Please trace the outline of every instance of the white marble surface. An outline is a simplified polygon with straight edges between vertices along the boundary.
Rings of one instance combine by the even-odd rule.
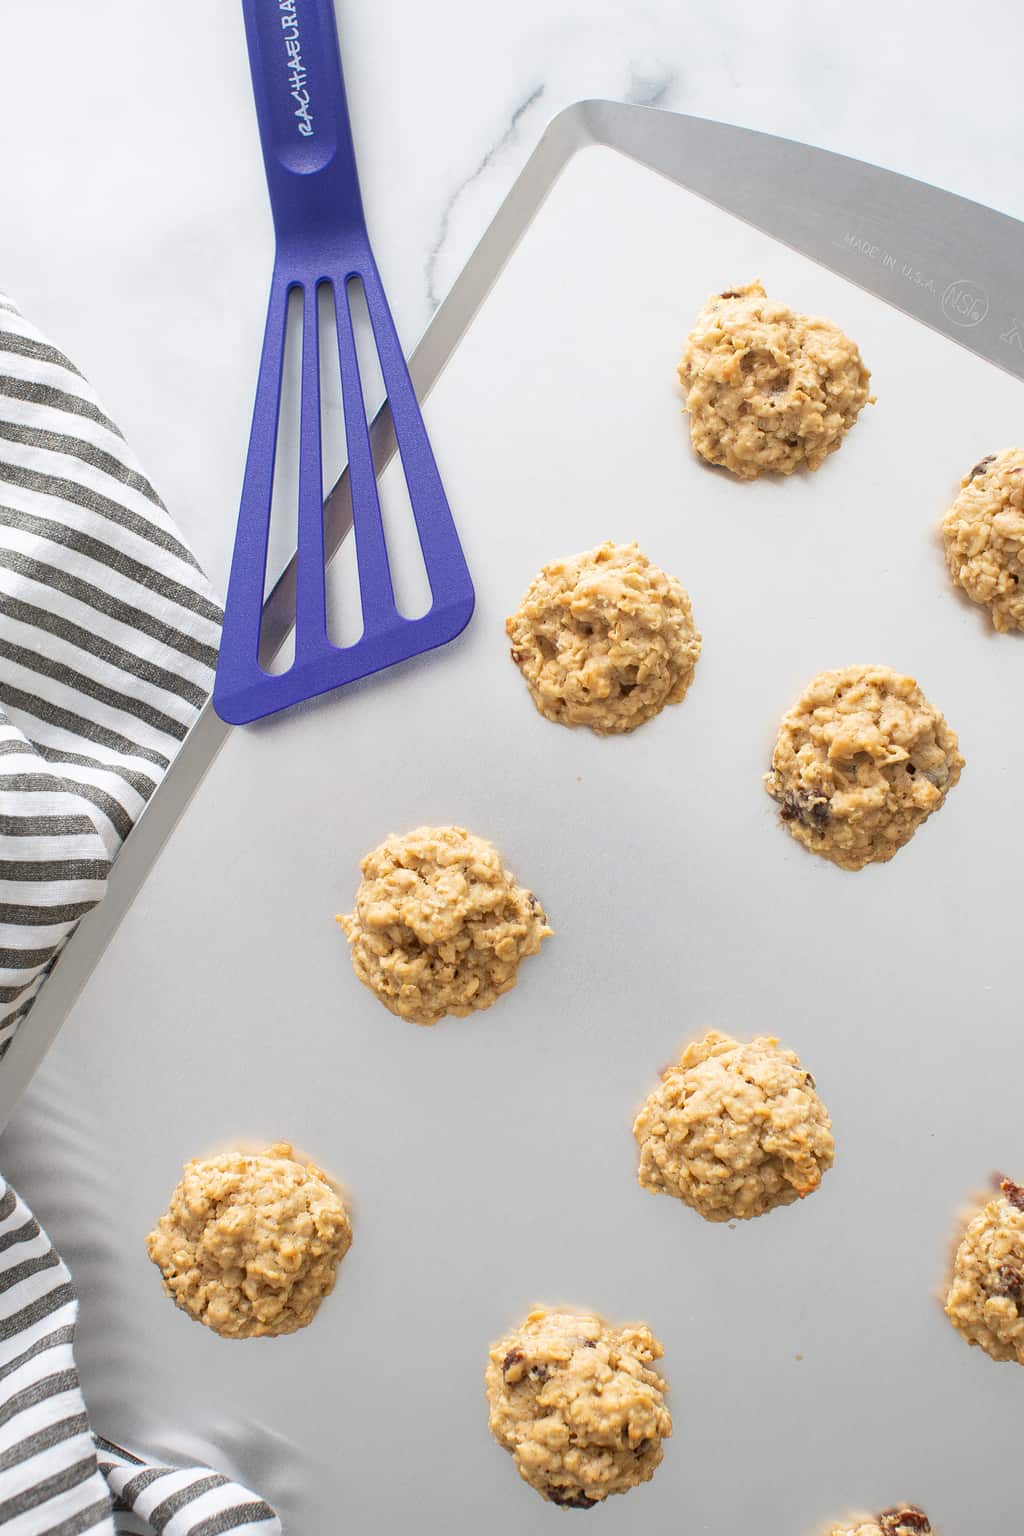
[[[474,0],[390,0],[376,4],[337,0],[347,81],[372,236],[401,334],[411,349],[552,115],[581,96],[608,96],[713,117],[812,142],[912,174],[1024,217],[1024,93],[1020,89],[1024,13],[1018,0],[861,1],[856,6],[788,0],[730,6],[702,0],[519,0],[513,7]],[[0,58],[0,126],[4,155],[0,283],[95,382],[219,587],[226,577],[271,254],[271,241],[237,0],[187,7],[162,0],[36,0],[19,8]]]

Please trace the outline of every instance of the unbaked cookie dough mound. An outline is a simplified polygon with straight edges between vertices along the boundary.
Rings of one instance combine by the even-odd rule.
[[[713,1030],[699,1042],[688,1045],[676,1066],[668,1068],[636,1118],[632,1131],[640,1147],[639,1182],[650,1191],[674,1195],[712,1222],[753,1218],[812,1193],[834,1161],[834,1143],[829,1116],[815,1090],[814,1081],[793,1052],[782,1048],[774,1037],[758,1037],[746,1045]]]
[[[1024,1363],[1024,1189],[1007,1179],[1001,1182],[1000,1194],[985,1205],[968,1224],[954,1259],[953,1275],[945,1306],[947,1317],[970,1344],[979,1346],[995,1360]]]
[[[645,1324],[616,1328],[594,1315],[549,1311],[543,1308],[532,1311],[521,1325],[492,1347],[486,1375],[490,1430],[499,1444],[511,1454],[522,1478],[551,1503],[571,1508],[590,1508],[612,1494],[622,1493],[650,1479],[663,1457],[662,1442],[672,1434],[672,1421],[664,1399],[668,1384],[652,1367],[664,1351]]]
[[[930,1521],[921,1509],[912,1505],[900,1505],[887,1510],[875,1517],[859,1517],[852,1523],[837,1524],[830,1527],[827,1536],[931,1536],[932,1528]]]
[[[689,688],[701,650],[701,637],[694,626],[690,599],[677,580],[650,562],[635,543],[621,546],[608,541],[595,549],[546,565],[531,583],[516,613],[506,621],[512,657],[521,670],[538,711],[549,720],[568,726],[584,725],[601,734],[627,733],[657,715],[667,705],[681,702]]]
[[[838,447],[865,404],[874,399],[868,393],[869,374],[853,341],[829,321],[793,312],[786,305],[769,299],[759,281],[709,296],[690,333],[678,371],[685,394],[693,447],[709,463],[724,466],[742,479],[754,479],[767,471],[788,475],[800,467],[816,470]]]
[[[1002,632],[1024,630],[1024,448],[1014,447],[983,459],[962,479],[960,492],[940,525],[947,563],[954,582],[976,603],[988,607],[994,628]]]
[[[233,1152],[188,1163],[166,1211],[147,1238],[148,1255],[161,1271],[165,1290],[180,1308],[225,1338],[245,1338],[289,1334],[310,1323],[325,1296],[334,1288],[337,1267],[351,1244],[351,1225],[342,1201],[318,1166],[294,1160],[292,1146],[282,1141],[256,1156]]]
[[[515,985],[520,961],[539,950],[542,940],[552,932],[536,895],[519,885],[492,844],[460,827],[423,827],[403,836],[392,835],[363,859],[354,912],[337,919],[349,940],[354,973],[392,1013],[421,1025],[433,1025],[445,1015],[465,1016],[488,1007]]]
[[[964,762],[955,733],[913,680],[886,667],[862,665],[818,674],[783,719],[764,787],[780,806],[780,818],[791,834],[807,848],[849,871],[891,859],[928,817],[941,806],[949,790],[958,782]]]

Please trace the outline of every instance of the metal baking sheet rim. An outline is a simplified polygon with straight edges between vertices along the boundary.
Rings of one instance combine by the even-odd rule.
[[[410,358],[411,377],[421,400],[428,394],[563,169],[580,150],[597,144],[619,151],[802,253],[1024,381],[1024,224],[993,209],[902,175],[808,145],[705,119],[604,100],[585,100],[566,108],[553,119]],[[6,1054],[0,1076],[0,1132],[7,1122],[230,731],[208,702],[114,865],[105,898],[71,938],[33,1008],[30,1024],[19,1031]],[[294,558],[269,596],[264,615],[265,647],[272,655],[289,635],[294,604]],[[351,527],[347,477],[344,473],[326,503],[325,538],[330,559]],[[371,435],[379,475],[397,450],[386,405],[375,417]]]

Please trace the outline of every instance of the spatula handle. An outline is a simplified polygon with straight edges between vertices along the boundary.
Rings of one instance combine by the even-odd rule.
[[[278,245],[301,242],[307,258],[316,244],[342,229],[349,235],[365,227],[343,79],[333,0],[242,0],[253,88],[266,173]]]

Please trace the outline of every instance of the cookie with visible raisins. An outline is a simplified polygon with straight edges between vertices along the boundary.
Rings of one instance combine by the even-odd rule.
[[[780,805],[780,819],[791,835],[809,849],[847,870],[856,871],[870,863],[890,860],[928,817],[942,805],[949,790],[957,783],[964,763],[955,733],[912,678],[886,667],[861,665],[818,674],[783,718],[764,787]]]
[[[995,630],[1002,632],[1024,631],[1024,448],[1014,446],[980,460],[961,481],[961,490],[940,525],[945,554],[952,579],[974,603],[987,607]]]
[[[677,371],[686,395],[693,448],[708,462],[725,467],[740,479],[751,480],[768,471],[787,475],[800,468],[816,469],[837,450],[865,404],[874,399],[868,394],[869,375],[855,343],[830,321],[793,312],[786,305],[768,298],[760,282],[712,294],[696,319]]]
[[[955,1254],[952,1277],[945,1305],[946,1316],[969,1344],[978,1346],[994,1360],[1024,1362],[1024,1188],[1004,1178],[999,1191],[968,1223]]]
[[[677,580],[652,563],[635,543],[620,545],[607,542],[592,550],[547,564],[533,580],[515,614],[505,621],[513,659],[524,677],[537,710],[549,720],[565,726],[584,726],[601,735],[628,733],[658,715],[666,705],[681,703],[691,685],[701,650],[701,637],[694,624],[689,596]]]
[[[831,1526],[826,1536],[931,1536],[933,1529],[929,1520],[922,1510],[911,1504],[891,1508],[874,1517],[857,1517],[851,1522]]]
[[[511,1454],[521,1477],[547,1501],[566,1508],[587,1509],[650,1479],[663,1457],[662,1443],[673,1431],[665,1396],[668,1386],[652,1365],[663,1354],[662,1347],[643,1323],[617,1328],[592,1314],[559,1312],[539,1308],[492,1347],[485,1377],[489,1408],[489,1427],[497,1442]]]

